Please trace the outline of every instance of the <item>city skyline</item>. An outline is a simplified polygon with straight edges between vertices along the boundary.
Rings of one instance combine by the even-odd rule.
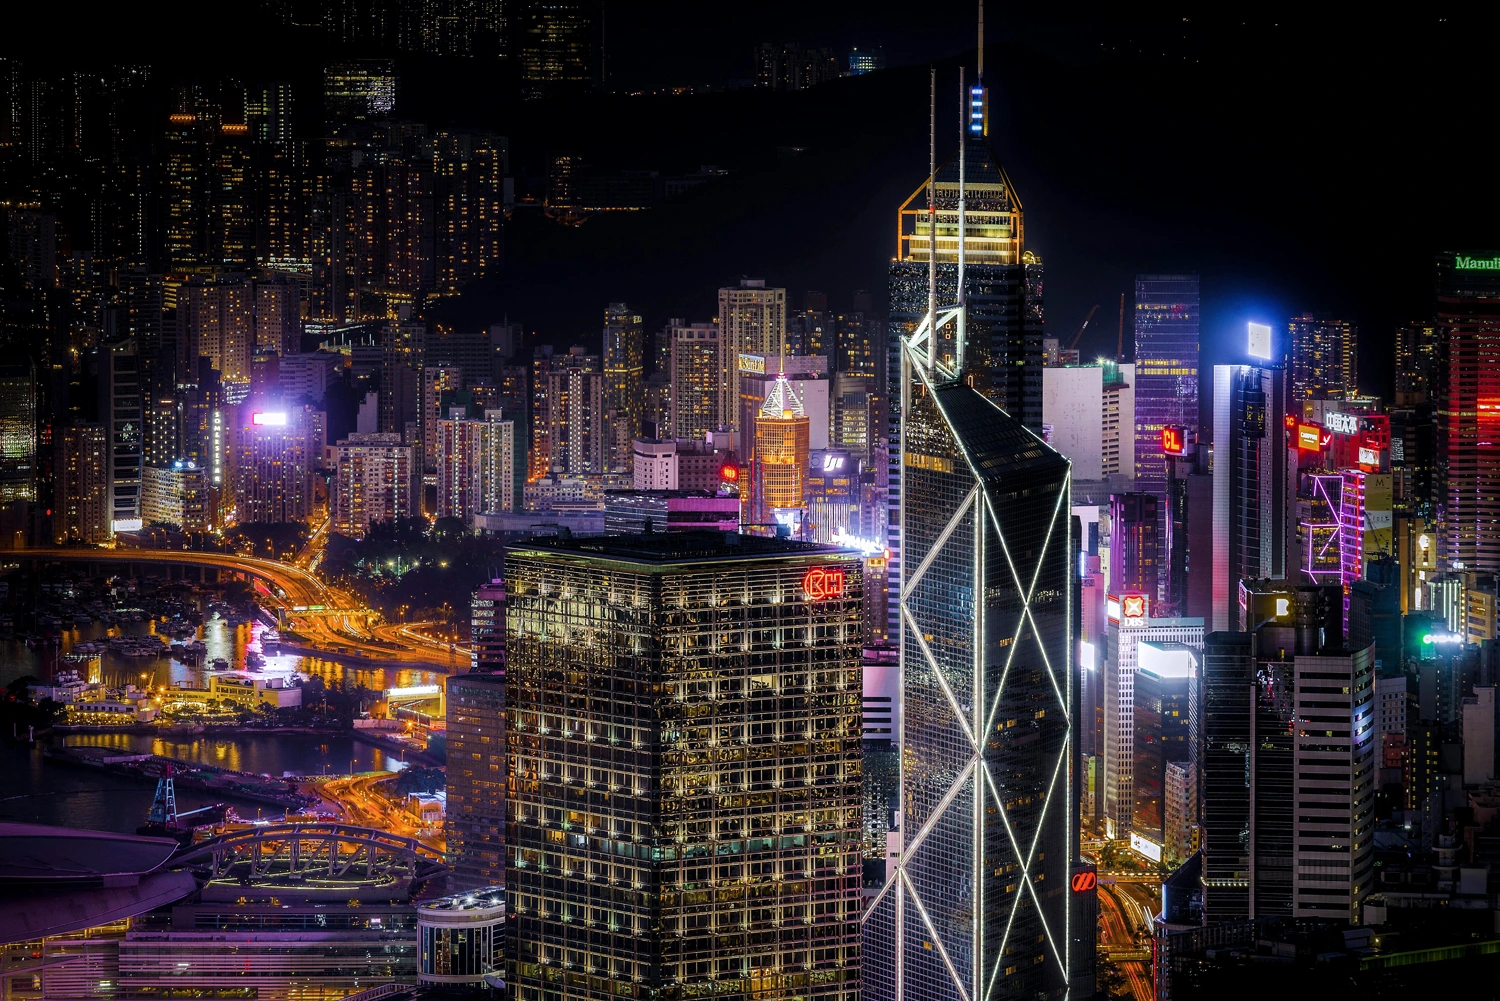
[[[1110,1000],[1410,990],[1493,973],[1500,922],[1500,266],[1500,216],[1459,154],[1444,166],[1418,141],[1425,107],[1474,112],[1486,18],[1413,17],[1401,80],[1384,71],[1392,30],[1307,13],[1289,20],[1077,14],[943,3],[905,37],[887,10],[794,12],[773,0],[754,25],[707,12],[614,0],[316,0],[184,18],[121,59],[91,37],[0,48],[0,762],[0,980],[16,1001],[140,1001],[186,994],[288,1001],[424,1001],[459,993],[524,1001],[796,997],[843,1001]],[[1376,211],[1395,171],[1411,208],[1397,223]]]

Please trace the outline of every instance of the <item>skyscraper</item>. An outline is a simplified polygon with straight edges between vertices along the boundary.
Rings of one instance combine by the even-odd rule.
[[[689,325],[676,321],[669,329],[669,362],[671,399],[670,434],[677,438],[703,440],[709,432],[730,424],[739,397],[730,397],[731,388],[723,374],[731,364],[718,324],[696,323]]]
[[[1289,321],[1292,409],[1295,415],[1305,419],[1313,419],[1311,402],[1318,400],[1337,400],[1357,393],[1357,329],[1349,322],[1304,314]]]
[[[1110,494],[1110,543],[1109,588],[1112,593],[1121,595],[1128,593],[1154,595],[1158,580],[1158,557],[1160,549],[1157,534],[1160,521],[1157,495],[1144,493]]]
[[[234,409],[237,416],[231,428],[231,470],[237,520],[241,523],[298,522],[310,517],[313,503],[311,473],[315,459],[321,459],[324,442],[320,438],[318,426],[322,416],[305,407],[283,407],[275,400],[253,399]]]
[[[1149,642],[1138,643],[1133,699],[1134,717],[1133,765],[1134,797],[1131,832],[1161,848],[1166,856],[1168,828],[1167,819],[1169,767],[1176,765],[1191,772],[1196,770],[1193,725],[1198,709],[1197,666],[1202,645]]]
[[[1237,597],[1240,580],[1251,578],[1284,578],[1289,565],[1295,566],[1296,463],[1289,451],[1285,369],[1244,365],[1216,365],[1214,370],[1213,561],[1213,630],[1237,627]]]
[[[1279,581],[1250,581],[1243,590],[1249,632],[1215,632],[1205,638],[1202,729],[1203,764],[1202,820],[1206,919],[1210,922],[1252,919],[1318,918],[1355,922],[1373,883],[1374,844],[1373,831],[1377,768],[1374,683],[1371,648],[1350,649],[1343,636],[1343,599],[1340,587],[1293,587]]]
[[[1167,468],[1161,445],[1163,427],[1180,426],[1190,441],[1199,431],[1199,350],[1200,338],[1199,277],[1195,274],[1149,274],[1136,277],[1134,321],[1135,340],[1134,371],[1135,438],[1134,447],[1135,490],[1157,495],[1159,513],[1164,517],[1167,510]],[[1157,537],[1165,543],[1165,530]]]
[[[739,286],[719,289],[718,323],[722,345],[722,360],[729,370],[721,374],[732,407],[740,398],[740,358],[744,355],[752,355],[767,359],[780,358],[786,354],[786,289],[766,287],[763,279],[742,279]],[[737,412],[732,412],[725,418],[741,436],[738,445],[741,454],[746,454],[753,429],[742,426]]]
[[[606,468],[608,472],[626,474],[631,472],[634,438],[641,433],[643,372],[644,368],[644,331],[642,318],[623,303],[612,303],[605,309],[604,344],[604,419],[608,427]]]
[[[449,676],[446,683],[447,729],[447,807],[445,829],[452,869],[450,883],[453,891],[506,884],[507,861],[506,836],[506,797],[507,761],[505,716],[506,710],[506,678],[503,661],[498,670],[488,661],[469,674]]]
[[[506,564],[507,696],[514,727],[508,735],[507,892],[514,919],[507,923],[507,984],[521,996],[553,988],[560,969],[570,997],[606,1001],[623,985],[657,996],[844,998],[860,990],[859,930],[861,805],[860,570],[856,555],[828,547],[713,531],[529,542],[508,551]]]
[[[144,445],[140,372],[140,361],[133,338],[101,348],[100,411],[108,414],[108,504],[112,531],[130,531],[141,528],[141,475]]]
[[[1442,569],[1500,571],[1500,409],[1490,403],[1500,395],[1500,273],[1492,261],[1500,261],[1500,255],[1440,253],[1437,259],[1437,384],[1439,512]]]
[[[1103,665],[1103,706],[1104,710],[1103,789],[1105,833],[1112,838],[1126,838],[1132,831],[1137,784],[1135,775],[1136,687],[1142,643],[1168,644],[1190,650],[1201,650],[1205,625],[1201,619],[1150,617],[1151,598],[1143,594],[1111,594],[1107,600],[1107,627]]]
[[[868,990],[878,997],[1026,997],[1065,991],[1069,976],[1068,894],[1042,888],[1067,886],[1075,822],[1069,790],[1074,667],[1069,643],[1075,546],[1071,540],[1068,463],[1010,414],[963,382],[938,381],[925,350],[903,339],[900,534],[904,548],[902,570],[891,586],[900,618],[899,649],[905,679],[900,744],[903,763],[900,856],[895,873],[866,911],[867,944],[883,950],[879,928],[895,928],[895,964],[891,970],[867,970]]]
[[[810,462],[809,423],[802,403],[789,381],[783,376],[777,379],[754,423],[754,451],[751,463],[751,498],[748,523],[763,526],[779,522],[800,531],[806,504],[805,494]]]

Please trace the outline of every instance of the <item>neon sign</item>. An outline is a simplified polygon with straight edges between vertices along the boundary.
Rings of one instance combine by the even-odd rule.
[[[285,426],[287,423],[287,414],[284,412],[257,412],[252,415],[253,425],[280,426]]]
[[[808,601],[818,601],[843,596],[845,589],[845,571],[839,568],[812,567],[803,576],[802,586]]]
[[[1185,427],[1168,425],[1163,427],[1161,433],[1161,444],[1164,454],[1181,455],[1185,452],[1186,445],[1185,438]]]
[[[1297,430],[1297,446],[1300,451],[1320,451],[1323,445],[1322,434],[1322,429],[1315,425],[1299,424]]]
[[[1146,617],[1148,604],[1146,595],[1141,594],[1128,594],[1121,597],[1121,611],[1123,619],[1142,619]]]
[[[732,483],[737,481],[739,477],[739,471],[737,467],[731,464],[725,464],[720,471],[720,476],[723,481]]]
[[[1097,873],[1090,871],[1085,871],[1073,874],[1071,881],[1071,889],[1077,893],[1087,892],[1095,889],[1097,885]]]
[[[1465,255],[1456,255],[1454,269],[1461,270],[1500,270],[1500,257],[1493,257],[1486,259],[1478,259]]]
[[[1361,465],[1378,466],[1379,462],[1379,453],[1375,450],[1361,446],[1358,449],[1358,463]]]
[[[1358,433],[1358,416],[1336,412],[1327,412],[1324,416],[1325,426],[1330,430],[1338,433],[1352,435]]]

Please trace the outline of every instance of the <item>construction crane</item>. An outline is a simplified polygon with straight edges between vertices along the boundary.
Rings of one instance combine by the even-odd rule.
[[[177,810],[172,766],[168,764],[158,782],[152,805],[145,825],[137,830],[139,834],[173,837],[183,842],[191,839],[191,829],[182,823],[182,818],[215,811],[222,813],[224,804],[214,804],[194,810],[181,812]]]
[[[1066,348],[1070,351],[1076,349],[1083,333],[1089,324],[1098,308],[1098,304],[1094,304],[1091,308],[1082,324],[1075,333]]]

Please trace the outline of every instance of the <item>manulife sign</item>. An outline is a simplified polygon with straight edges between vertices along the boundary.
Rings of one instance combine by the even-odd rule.
[[[1500,271],[1500,256],[1487,258],[1476,258],[1465,255],[1456,255],[1454,268],[1460,270],[1489,270]]]

